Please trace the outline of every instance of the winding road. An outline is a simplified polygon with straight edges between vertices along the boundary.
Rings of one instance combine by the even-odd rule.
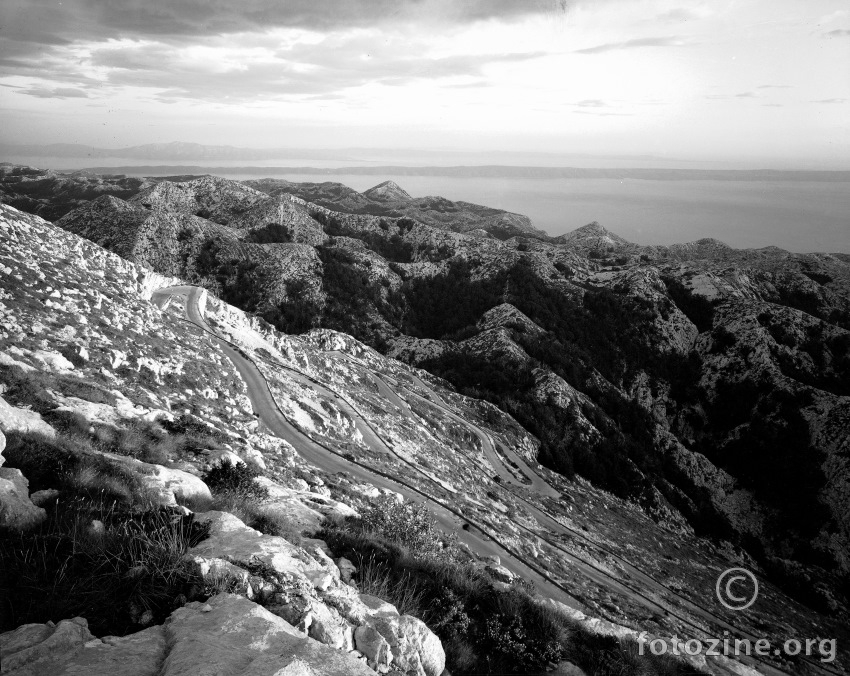
[[[426,502],[433,515],[444,532],[453,533],[478,556],[498,556],[502,565],[513,573],[533,583],[548,596],[569,606],[581,610],[583,605],[561,588],[542,571],[518,558],[513,550],[497,541],[487,527],[476,524],[415,487],[346,458],[309,437],[289,422],[280,410],[272,395],[266,380],[255,364],[231,343],[215,334],[207,324],[198,306],[202,289],[189,285],[162,288],[153,294],[152,301],[163,307],[171,296],[182,296],[188,320],[206,332],[231,361],[245,383],[254,411],[272,433],[288,442],[310,463],[329,474],[342,473],[361,481],[399,493],[407,499]],[[473,525],[467,530],[461,527],[465,522]],[[381,440],[381,449],[387,448]]]
[[[182,297],[187,319],[210,336],[231,361],[245,383],[254,412],[273,434],[287,441],[306,459],[318,468],[331,474],[342,473],[358,480],[399,493],[408,499],[426,502],[443,532],[453,533],[479,557],[498,556],[502,565],[513,573],[532,583],[542,595],[584,612],[585,608],[543,570],[504,543],[487,527],[458,512],[450,505],[399,478],[368,467],[339,453],[308,436],[288,420],[276,403],[266,379],[252,359],[235,345],[212,330],[206,322],[199,305],[204,290],[194,286],[171,286],[154,292],[152,301],[163,308],[173,297]],[[333,352],[359,366],[376,384],[380,394],[409,415],[415,415],[407,401],[399,395],[400,391],[466,427],[478,438],[488,462],[502,481],[542,496],[557,499],[561,495],[541,477],[516,453],[500,444],[499,449],[530,483],[519,480],[502,462],[490,434],[454,413],[435,391],[415,375],[414,382],[430,396],[424,397],[388,376],[372,372],[358,360],[344,353]],[[639,583],[642,589],[659,594],[661,598],[674,596],[681,605],[694,615],[742,638],[757,639],[657,581],[615,553],[606,550],[583,534],[561,524],[521,495],[512,493],[531,513],[541,526],[553,533],[577,538],[618,561],[632,580]],[[599,567],[574,555],[553,539],[519,526],[531,536],[539,537],[558,550],[565,559],[590,579],[644,605],[653,611],[668,613],[703,635],[704,629],[643,592],[632,588]],[[354,422],[369,447],[399,459],[448,492],[452,488],[395,453],[348,399],[306,374],[284,364],[271,360],[271,364],[285,369],[302,383],[333,399]],[[769,676],[787,676],[785,672],[754,658],[740,658],[743,662]],[[710,662],[719,674],[735,673],[720,663]],[[818,663],[809,664],[825,673],[838,673],[822,668]]]

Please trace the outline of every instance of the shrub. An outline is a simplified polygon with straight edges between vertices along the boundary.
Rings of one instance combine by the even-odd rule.
[[[251,243],[265,244],[272,243],[289,243],[293,241],[292,234],[287,226],[276,223],[268,223],[260,227],[252,230],[245,236],[245,241]]]
[[[384,496],[363,513],[360,524],[362,530],[375,533],[387,539],[400,544],[419,556],[437,556],[443,552],[443,535],[437,528],[435,520],[424,504],[405,502],[398,502],[390,496]]]
[[[245,464],[233,464],[225,460],[211,467],[204,475],[203,480],[213,493],[232,493],[246,498],[265,499],[268,495],[267,489],[254,481],[259,475],[257,471]]]
[[[415,616],[422,616],[424,609],[423,602],[426,590],[409,572],[396,575],[390,567],[385,562],[377,561],[374,555],[367,558],[360,557],[356,559],[358,570],[357,578],[359,591],[380,598],[390,600],[396,607],[400,614],[407,614]]]
[[[558,662],[564,657],[564,649],[557,636],[545,637],[530,637],[524,624],[522,615],[511,614],[509,615],[497,614],[486,619],[482,635],[479,639],[479,644],[487,656],[487,663],[508,664],[521,673],[538,670],[551,662]]]

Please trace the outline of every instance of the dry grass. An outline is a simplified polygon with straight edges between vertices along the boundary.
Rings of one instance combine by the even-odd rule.
[[[185,593],[195,582],[185,562],[186,551],[206,535],[206,530],[194,523],[191,517],[181,517],[165,509],[130,511],[116,505],[95,504],[84,497],[52,506],[47,522],[33,532],[0,535],[0,598],[2,602],[0,630],[10,629],[24,623],[54,621],[79,616],[87,617],[93,633],[122,635],[140,629],[139,622],[161,621],[176,607],[185,601]]]

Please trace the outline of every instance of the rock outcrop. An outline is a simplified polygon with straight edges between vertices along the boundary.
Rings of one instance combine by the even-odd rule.
[[[36,526],[45,520],[46,514],[45,510],[33,504],[29,494],[29,483],[18,468],[0,467],[0,529],[5,529],[19,531],[28,530]]]
[[[14,432],[21,433],[34,433],[43,435],[52,439],[56,433],[52,426],[45,422],[40,414],[31,410],[13,406],[0,397],[0,432],[7,434]]]
[[[310,638],[281,618],[243,597],[223,593],[203,603],[193,602],[175,611],[162,626],[156,626],[128,636],[96,638],[91,635],[83,618],[65,620],[56,625],[26,625],[0,636],[3,673],[12,676],[71,676],[75,674],[94,676],[193,676],[199,674],[215,674],[223,676],[370,676],[375,672],[355,655],[337,651]]]
[[[319,542],[296,546],[281,537],[263,535],[227,512],[209,512],[196,515],[197,521],[211,523],[210,537],[190,550],[189,554],[198,574],[211,583],[225,579],[234,581],[248,597],[262,601],[269,611],[323,644],[345,652],[357,651],[367,657],[368,665],[382,673],[391,667],[405,676],[440,676],[445,666],[445,655],[440,640],[418,619],[401,614],[390,604],[357,591],[341,580],[340,570],[324,551],[324,544]]]

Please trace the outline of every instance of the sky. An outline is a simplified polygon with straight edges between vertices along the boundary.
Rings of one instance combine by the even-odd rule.
[[[79,143],[110,148],[177,141],[252,147],[339,148],[363,147],[672,157],[699,160],[757,160],[765,164],[794,162],[850,169],[850,4],[842,0],[243,0],[0,0],[0,143]]]

